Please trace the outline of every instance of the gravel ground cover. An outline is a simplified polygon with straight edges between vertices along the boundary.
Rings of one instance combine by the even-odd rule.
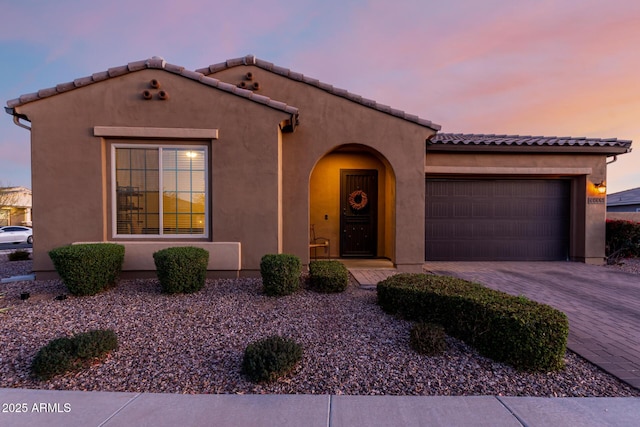
[[[77,390],[186,393],[281,393],[379,395],[487,395],[563,397],[568,396],[640,396],[640,392],[604,372],[571,352],[566,355],[566,369],[557,373],[522,373],[478,355],[476,351],[456,339],[447,338],[448,351],[439,357],[420,356],[409,348],[410,323],[384,314],[376,303],[376,292],[350,285],[345,293],[328,295],[305,290],[287,297],[273,298],[262,295],[260,278],[233,280],[208,280],[205,289],[192,295],[163,295],[156,280],[122,280],[116,288],[95,296],[55,300],[56,296],[67,291],[60,281],[18,282],[1,285],[0,307],[9,307],[8,311],[0,314],[0,387]],[[121,345],[105,361],[80,372],[71,373],[40,383],[29,376],[29,366],[38,349],[54,337],[67,336],[95,328],[113,328]],[[290,374],[270,384],[252,384],[240,374],[242,355],[247,344],[272,334],[280,334],[297,340],[304,348],[303,360]],[[6,262],[6,256],[0,255],[0,277],[29,273],[32,261]],[[32,295],[28,300],[20,301],[20,293],[27,291]]]
[[[630,273],[636,274],[640,274],[640,258],[624,258],[619,260],[617,264],[611,265],[605,267],[624,271]]]

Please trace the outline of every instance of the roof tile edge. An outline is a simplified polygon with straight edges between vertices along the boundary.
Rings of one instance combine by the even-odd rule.
[[[216,72],[242,65],[253,65],[263,69],[316,87],[330,93],[360,104],[366,107],[374,109],[437,131],[441,130],[441,126],[426,119],[419,118],[418,115],[408,114],[401,110],[394,109],[363,97],[359,95],[353,94],[343,89],[336,88],[328,83],[324,83],[316,79],[308,77],[302,74],[258,58],[253,55],[246,55],[245,57],[235,58],[219,63],[213,64],[203,68],[198,69],[195,71],[205,74],[212,74]]]
[[[544,146],[569,146],[578,147],[582,146],[617,147],[630,149],[632,141],[612,138],[566,137],[546,136],[513,135],[499,134],[473,134],[451,133],[439,133],[432,138],[429,142],[430,145],[472,145],[479,146],[502,145],[506,146],[513,145]]]
[[[7,106],[12,110],[16,107],[35,101],[53,96],[92,84],[130,73],[148,69],[161,69],[233,94],[293,115],[299,115],[299,109],[282,102],[276,101],[264,96],[257,97],[252,91],[246,90],[210,77],[199,71],[192,71],[178,65],[167,63],[163,58],[155,56],[148,59],[131,62],[125,65],[112,67],[105,71],[97,72],[89,76],[77,78],[70,82],[61,83],[53,87],[41,89],[37,92],[28,93],[7,101]],[[256,61],[255,57],[248,56],[242,59],[249,64]]]

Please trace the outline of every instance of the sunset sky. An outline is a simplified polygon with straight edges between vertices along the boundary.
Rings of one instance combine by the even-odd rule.
[[[80,0],[0,0],[0,100],[4,106],[9,99],[117,66],[158,55],[170,62],[193,70],[249,54],[440,124],[443,132],[484,133],[557,136],[613,137],[634,140],[634,152],[620,156],[608,169],[608,193],[640,186],[640,0],[295,0],[178,0],[114,0],[99,2]],[[3,112],[0,121],[0,185],[31,186],[29,132],[14,125],[11,116]]]

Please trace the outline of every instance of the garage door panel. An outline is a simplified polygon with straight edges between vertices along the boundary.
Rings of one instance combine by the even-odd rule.
[[[425,259],[430,260],[561,260],[566,259],[568,252],[570,186],[568,180],[434,180],[426,179]]]

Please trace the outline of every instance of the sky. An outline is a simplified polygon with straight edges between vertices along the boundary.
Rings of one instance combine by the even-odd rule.
[[[0,100],[3,106],[11,99],[116,66],[161,55],[166,61],[193,70],[249,54],[440,124],[443,132],[587,137],[634,140],[634,152],[620,156],[608,168],[608,194],[640,186],[640,0],[269,0],[113,0],[97,2],[82,0],[0,0]],[[30,186],[30,132],[15,125],[10,114],[0,114],[0,186]]]

